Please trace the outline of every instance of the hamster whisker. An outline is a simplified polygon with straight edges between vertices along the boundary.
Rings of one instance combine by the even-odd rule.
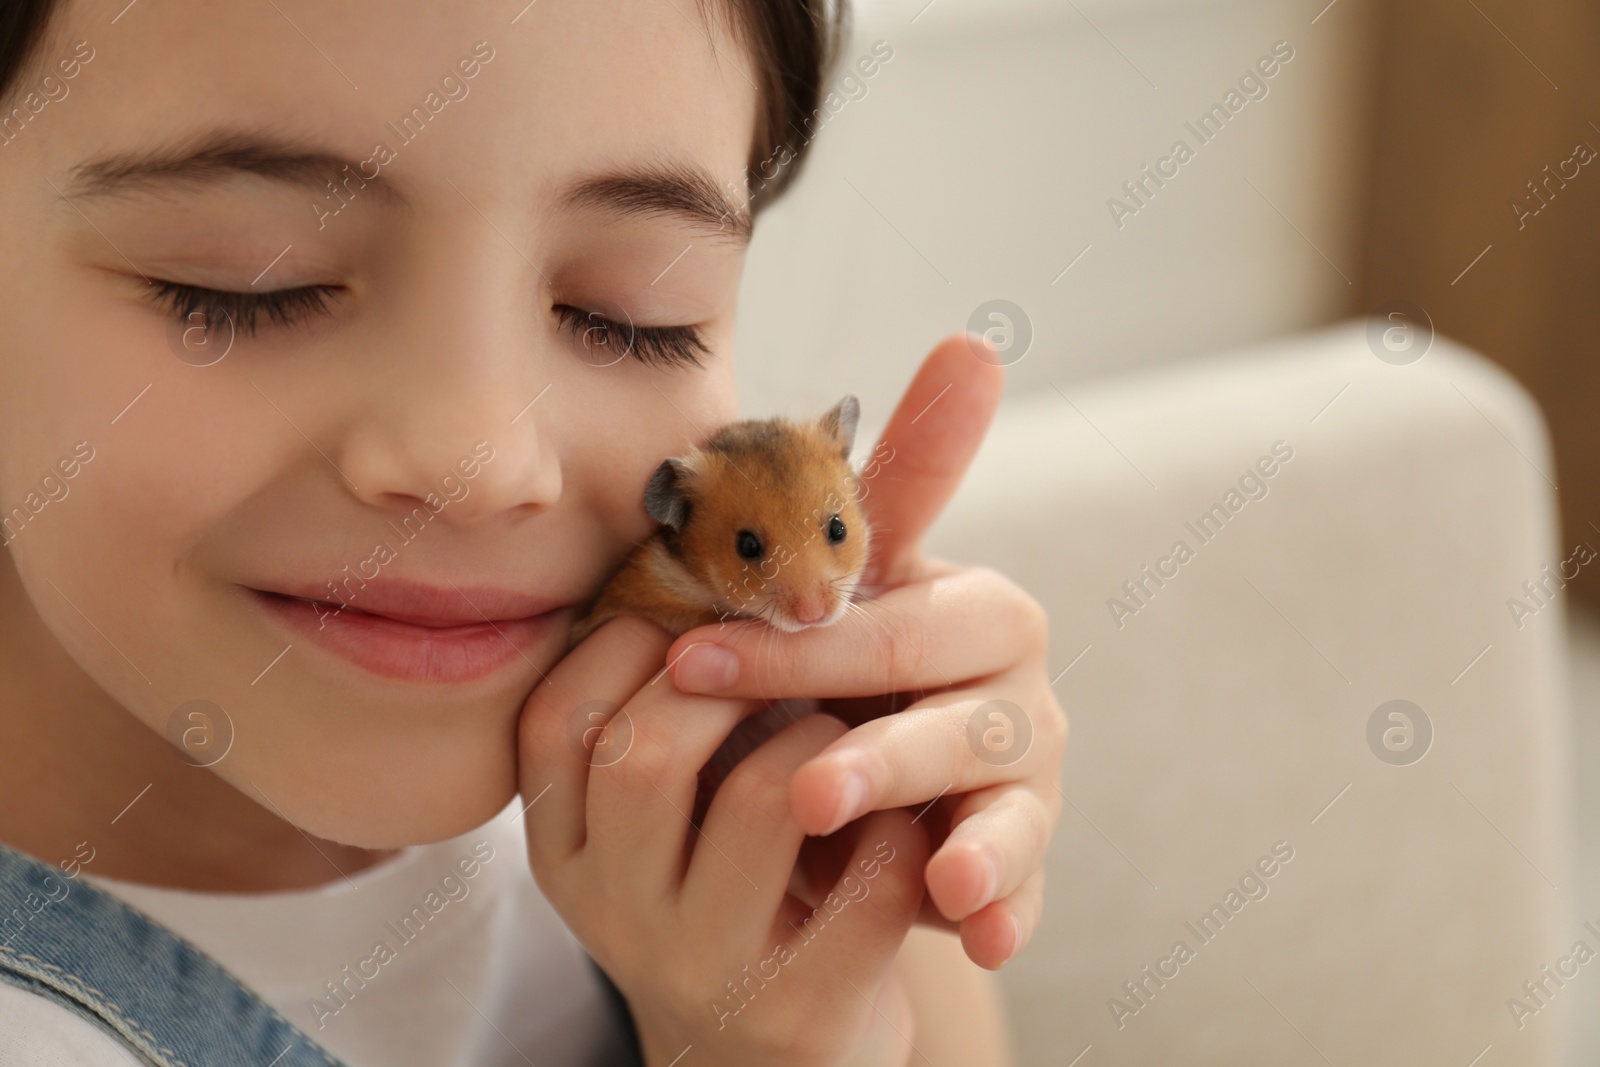
[[[865,605],[853,600],[847,607],[847,615],[871,624],[876,629],[868,629],[868,635],[879,645],[878,650],[884,654],[885,664],[889,662],[888,646],[895,640],[896,634],[880,614],[886,614],[899,618],[899,613],[880,604],[876,612],[867,610]],[[885,683],[886,689],[892,688],[892,679],[886,678]],[[877,597],[862,597],[861,600],[876,601],[882,599]]]

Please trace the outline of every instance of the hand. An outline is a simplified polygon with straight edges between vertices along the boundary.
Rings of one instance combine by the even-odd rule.
[[[629,1001],[649,1067],[667,1067],[693,1047],[687,1066],[906,1067],[913,1039],[910,1001],[891,967],[924,897],[922,874],[929,848],[926,831],[905,811],[875,812],[816,850],[806,873],[814,877],[831,857],[830,896],[816,912],[789,891],[806,836],[789,808],[789,786],[794,770],[845,734],[847,726],[827,714],[805,715],[765,742],[732,771],[712,800],[700,830],[690,823],[699,770],[758,701],[681,694],[661,674],[670,636],[651,622],[624,616],[608,622],[564,658],[530,696],[519,725],[519,772],[530,864],[542,892]]]
[[[1062,807],[1058,784],[1067,731],[1066,719],[1047,681],[1047,620],[1040,605],[1012,582],[990,569],[958,567],[923,555],[920,538],[954,492],[980,443],[999,401],[1003,375],[998,366],[976,358],[964,334],[943,341],[924,362],[862,472],[864,503],[873,532],[873,551],[859,609],[832,626],[785,634],[761,627],[707,625],[682,635],[667,653],[674,683],[683,691],[747,698],[812,697],[854,728],[798,767],[792,784],[790,804],[808,834],[825,835],[868,812],[912,806],[936,845],[925,872],[929,900],[918,921],[959,931],[964,949],[978,965],[997,970],[1020,950],[1036,928],[1042,907],[1043,858]]]

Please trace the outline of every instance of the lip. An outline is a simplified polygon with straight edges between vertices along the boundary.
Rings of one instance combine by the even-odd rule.
[[[268,588],[244,586],[257,605],[295,635],[371,673],[385,678],[436,684],[460,684],[480,679],[522,660],[557,628],[572,602],[495,586],[479,585],[436,586],[397,579],[382,578],[345,584],[349,595],[343,603],[332,597],[329,587],[289,583]]]

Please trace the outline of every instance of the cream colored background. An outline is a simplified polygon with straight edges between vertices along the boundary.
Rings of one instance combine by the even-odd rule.
[[[1600,627],[1581,619],[1570,656],[1563,602],[1515,628],[1504,603],[1544,564],[1561,560],[1545,433],[1537,411],[1504,374],[1444,339],[1411,367],[1378,362],[1357,323],[1325,330],[1350,291],[1358,112],[1368,70],[1357,32],[1360,4],[1075,0],[882,0],[862,6],[852,58],[884,39],[896,55],[823,130],[802,183],[759,224],[742,295],[739,388],[748,414],[812,414],[850,390],[862,396],[865,443],[928,348],[996,296],[1024,307],[1035,332],[986,449],[932,542],[941,553],[1002,568],[1050,608],[1056,692],[1074,724],[1063,776],[1067,806],[1050,855],[1048,916],[1033,945],[1003,973],[1024,1064],[1581,1064],[1600,1046],[1600,966],[1587,967],[1519,1030],[1505,1003],[1600,918],[1600,855],[1577,842],[1594,841],[1596,722],[1569,714],[1600,696]],[[1120,1031],[1105,1005],[1280,838],[1297,852],[1253,904]],[[1105,603],[1280,438],[1296,459],[1121,630]],[[1121,231],[1105,202],[1281,39],[1296,58]],[[1422,705],[1437,731],[1429,755],[1409,768],[1384,765],[1366,748],[1365,720],[1380,703],[1400,696]]]

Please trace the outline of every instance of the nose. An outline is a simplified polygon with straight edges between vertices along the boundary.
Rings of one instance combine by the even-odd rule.
[[[373,345],[382,355],[367,367],[366,381],[350,387],[357,398],[333,459],[354,495],[380,510],[406,513],[423,504],[437,517],[459,525],[495,516],[530,514],[552,506],[562,493],[562,470],[549,429],[553,398],[565,385],[543,375],[551,367],[529,359],[525,325],[506,309],[520,306],[503,291],[503,279],[517,275],[503,264],[485,262],[452,278],[428,276],[429,299],[415,301]]]
[[[791,613],[796,622],[806,625],[814,625],[821,622],[828,614],[826,597],[825,593],[819,592],[811,596],[802,596],[797,598]]]
[[[395,401],[385,409],[374,411],[347,434],[337,463],[354,495],[380,510],[405,512],[421,505],[440,518],[460,525],[507,513],[536,513],[561,497],[561,468],[530,409],[514,423],[504,402],[510,391],[503,385],[494,390],[498,404],[472,394],[473,390],[458,382],[453,388],[435,390],[430,401]]]

